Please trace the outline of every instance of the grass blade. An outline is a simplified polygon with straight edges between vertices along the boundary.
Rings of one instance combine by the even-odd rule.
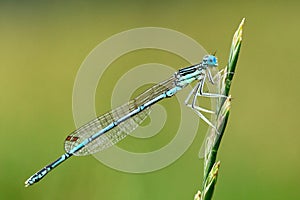
[[[220,94],[227,96],[229,98],[223,98],[218,101],[219,102],[216,108],[217,115],[216,120],[216,125],[217,131],[210,127],[210,138],[212,138],[206,149],[205,153],[204,162],[204,175],[202,189],[202,194],[200,191],[195,195],[195,199],[204,200],[208,200],[212,199],[213,193],[214,191],[220,164],[220,161],[216,162],[217,155],[220,144],[225,131],[229,116],[231,103],[231,97],[229,93],[236,67],[241,46],[242,42],[242,33],[245,17],[241,22],[238,28],[233,37],[227,66],[225,68],[224,72],[225,76],[223,78],[221,82]]]

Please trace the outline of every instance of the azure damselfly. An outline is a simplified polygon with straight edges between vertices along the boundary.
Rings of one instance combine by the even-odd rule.
[[[195,87],[190,93],[185,101],[186,105],[194,110],[198,116],[202,119],[211,127],[215,129],[214,124],[203,115],[202,112],[214,114],[214,110],[208,110],[196,105],[198,95],[201,96],[216,98],[227,97],[217,93],[205,93],[203,89],[206,78],[211,84],[215,84],[214,79],[211,72],[216,69],[218,65],[217,58],[213,55],[206,55],[200,63],[179,70],[172,76],[168,79],[153,86],[134,99],[123,105],[113,110],[94,119],[71,133],[65,140],[65,149],[66,153],[53,162],[37,172],[25,181],[25,185],[26,187],[39,181],[49,172],[69,158],[74,155],[81,156],[92,154],[105,149],[117,143],[129,134],[139,126],[149,114],[151,106],[163,99],[171,97],[191,83],[195,81],[197,82]]]

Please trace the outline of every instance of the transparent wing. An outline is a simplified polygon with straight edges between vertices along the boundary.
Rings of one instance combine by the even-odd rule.
[[[165,81],[155,85],[134,99],[127,103],[109,112],[98,117],[84,125],[70,134],[65,140],[65,151],[69,152],[72,149],[78,145],[83,141],[101,130],[107,126],[111,123],[125,116],[135,109],[161,94],[167,90],[173,88],[175,85],[175,77],[173,76]],[[108,131],[93,141],[74,154],[77,156],[82,156],[95,153],[99,151],[103,150],[115,144],[124,138],[138,127],[147,117],[151,110],[150,107],[146,109],[122,123],[121,123],[116,127]]]
[[[212,147],[212,145],[217,135],[217,131],[212,127],[210,125],[207,131],[207,132],[200,149],[199,154],[199,158],[203,158],[206,156],[207,152],[209,152]],[[216,66],[215,68],[210,69],[211,74],[213,78],[214,84],[213,84],[206,79],[206,81],[205,83],[209,91],[209,93],[218,94],[220,94],[221,80],[221,73]],[[217,112],[217,106],[219,103],[221,99],[219,98],[210,98],[211,104],[211,110]],[[217,119],[217,115],[215,114],[211,114],[211,118],[210,120],[212,124],[216,127]]]

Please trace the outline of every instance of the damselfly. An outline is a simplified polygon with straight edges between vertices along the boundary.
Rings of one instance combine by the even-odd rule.
[[[168,79],[155,85],[134,99],[127,103],[109,112],[94,119],[73,132],[65,139],[65,149],[66,153],[53,162],[37,172],[24,182],[26,187],[39,181],[49,172],[73,155],[80,156],[88,155],[105,149],[117,143],[129,134],[139,126],[149,114],[151,106],[161,100],[167,98],[174,96],[176,93],[195,81],[197,82],[195,87],[189,94],[185,103],[195,111],[199,117],[212,127],[215,129],[214,124],[203,115],[202,112],[214,114],[214,111],[205,109],[196,105],[198,95],[201,96],[216,98],[227,97],[217,93],[207,93],[203,92],[204,84],[206,79],[212,84],[214,84],[214,79],[211,72],[218,66],[217,58],[213,55],[206,55],[200,63],[181,69],[176,72]]]

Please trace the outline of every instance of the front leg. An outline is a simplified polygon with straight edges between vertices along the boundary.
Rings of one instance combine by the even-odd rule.
[[[200,118],[204,121],[210,126],[216,130],[217,130],[215,126],[213,125],[211,121],[206,118],[201,112],[201,111],[206,112],[213,114],[214,114],[214,111],[211,111],[200,107],[196,105],[197,99],[197,95],[194,95],[193,98],[192,103],[189,105],[188,106],[192,108]],[[196,94],[198,94],[198,93],[201,88],[203,84],[205,79],[201,79],[203,80],[200,80],[198,84],[197,84],[195,88],[196,90]]]
[[[196,106],[196,101],[197,95],[194,95],[193,100],[191,106],[191,108],[195,111],[198,116],[210,126],[218,132],[216,128],[211,121],[206,118],[200,111],[202,111],[207,110],[200,107]],[[204,79],[200,81],[198,86],[197,88],[197,92],[198,94],[198,90],[202,89],[201,88],[202,83],[203,85]],[[211,111],[209,112],[213,113],[215,112]]]
[[[193,110],[196,109],[196,110],[212,114],[215,114],[215,112],[198,106],[196,104],[196,97],[201,84],[201,82],[200,80],[197,84],[189,94],[186,100],[185,99],[185,103],[187,106],[188,107],[192,108]],[[189,102],[192,96],[193,95],[192,103],[190,105]]]
[[[205,77],[198,83],[201,83],[198,90],[197,95],[198,96],[208,97],[213,98],[227,98],[227,96],[221,94],[213,93],[207,93],[203,92],[203,89],[205,81]],[[211,78],[210,82],[213,84],[214,84],[213,80]]]

